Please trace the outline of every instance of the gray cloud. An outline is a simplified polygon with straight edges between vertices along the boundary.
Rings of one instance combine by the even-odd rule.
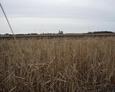
[[[56,26],[60,24],[63,26],[64,30],[69,30],[65,32],[67,32],[71,31],[72,28],[73,32],[79,32],[75,30],[80,30],[80,28],[83,33],[86,29],[86,31],[103,30],[113,30],[114,32],[115,16],[115,9],[114,11],[115,5],[114,7],[115,0],[76,0],[1,0],[1,1],[8,16],[14,18],[13,21],[16,20],[15,21],[15,23],[12,24],[15,25],[15,26],[15,30],[17,26],[18,29],[17,30],[21,29],[16,25],[15,24],[16,22],[17,24],[21,24],[22,23],[17,23],[17,21],[19,22],[26,21],[32,21],[31,18],[33,18],[34,22],[31,23],[26,25],[34,25],[35,20],[34,20],[36,17],[36,21],[39,21],[39,23],[37,22],[40,26],[41,25],[42,19],[46,19],[43,23],[45,25],[50,25],[49,27],[47,26],[45,26],[49,32],[51,25],[55,27],[50,30],[59,29]],[[2,12],[0,10],[0,16],[3,16]],[[67,25],[68,23],[70,27],[68,29],[68,25]],[[32,27],[30,27],[31,30],[29,31],[32,31]],[[28,20],[27,20],[23,18],[28,18]],[[41,21],[37,20],[41,18]],[[50,18],[55,18],[53,20]],[[1,28],[5,30],[7,30],[3,28],[3,27]],[[21,21],[18,21],[20,18]],[[25,27],[22,28],[26,29],[27,30]],[[49,19],[49,20],[47,20],[48,17]],[[56,20],[59,19],[60,21]],[[36,30],[39,29],[38,27]],[[5,22],[4,25],[6,25]],[[35,26],[34,26],[35,28],[37,27]],[[44,30],[41,28],[40,28],[40,29]],[[52,24],[50,23],[51,22],[52,22]],[[18,20],[17,18],[19,18]],[[46,21],[49,21],[49,22]],[[16,17],[16,19],[15,18]]]

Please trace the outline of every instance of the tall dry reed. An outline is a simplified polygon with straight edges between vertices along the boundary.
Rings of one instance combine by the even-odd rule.
[[[114,91],[115,79],[115,39],[110,37],[111,38],[96,38],[74,39],[43,39],[39,40],[35,39],[21,40],[23,39],[17,40],[18,44],[14,44],[14,40],[0,40],[0,92],[112,92],[113,89]]]

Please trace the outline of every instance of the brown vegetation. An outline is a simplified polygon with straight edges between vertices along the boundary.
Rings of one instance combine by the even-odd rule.
[[[34,39],[22,40],[24,39],[17,40],[17,41],[15,44],[13,40],[0,40],[0,92],[112,92],[113,89],[114,91],[115,80],[114,75],[115,77],[115,39],[112,37],[108,38],[95,38],[73,39],[44,39],[38,40]]]

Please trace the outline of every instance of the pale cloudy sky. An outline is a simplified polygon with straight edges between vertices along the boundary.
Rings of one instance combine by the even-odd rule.
[[[79,33],[91,31],[98,31],[103,30],[103,31],[107,30],[114,31],[115,33],[115,0],[1,0],[0,2],[1,2],[6,12],[12,26],[15,33],[49,33],[47,32],[56,33],[60,29],[66,33],[66,32],[73,33],[71,32]],[[10,33],[10,31],[3,15],[2,11],[0,9],[0,33]]]

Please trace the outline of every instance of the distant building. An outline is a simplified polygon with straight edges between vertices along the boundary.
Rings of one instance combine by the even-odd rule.
[[[63,31],[59,30],[58,34],[63,34]]]

